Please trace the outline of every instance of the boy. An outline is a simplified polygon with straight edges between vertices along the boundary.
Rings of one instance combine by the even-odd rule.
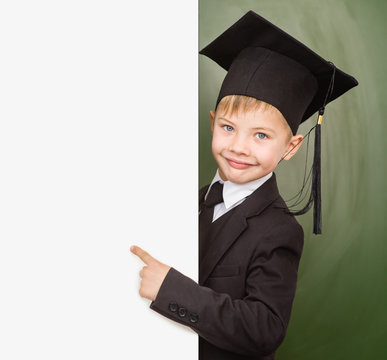
[[[200,360],[235,359],[274,359],[275,352],[285,337],[296,287],[298,266],[303,246],[303,230],[290,212],[278,192],[274,170],[280,160],[289,160],[299,149],[303,136],[297,133],[298,125],[319,110],[320,122],[326,104],[356,85],[357,81],[321,58],[305,46],[255,13],[251,11],[201,51],[228,71],[221,88],[214,112],[210,111],[213,155],[218,165],[218,170],[211,184],[199,191],[199,284],[171,267],[161,263],[137,246],[130,249],[147,264],[140,272],[142,279],[140,295],[152,300],[150,307],[168,318],[191,327],[199,336],[199,356]],[[319,203],[318,145],[315,149],[313,192],[305,210],[309,208],[311,201]],[[316,128],[316,144],[319,145],[320,123]]]

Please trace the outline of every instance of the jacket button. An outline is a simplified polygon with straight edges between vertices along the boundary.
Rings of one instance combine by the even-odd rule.
[[[189,317],[190,322],[195,323],[198,321],[199,316],[195,313],[191,313]]]
[[[178,304],[175,302],[171,302],[168,307],[171,312],[176,312],[178,308]]]
[[[180,307],[178,310],[178,313],[180,317],[185,317],[185,316],[187,312],[187,311],[184,307]]]

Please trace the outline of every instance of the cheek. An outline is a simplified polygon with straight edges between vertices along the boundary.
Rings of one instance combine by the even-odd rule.
[[[214,131],[212,139],[212,148],[213,152],[218,152],[222,150],[224,148],[225,140],[224,138],[220,136],[218,132]]]
[[[276,165],[278,162],[280,157],[278,148],[276,146],[272,146],[268,143],[267,146],[260,146],[255,153],[256,153],[256,157],[262,168],[272,168],[274,163]]]

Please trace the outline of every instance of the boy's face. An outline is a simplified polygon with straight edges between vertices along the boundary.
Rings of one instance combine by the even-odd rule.
[[[219,174],[223,181],[229,181],[242,184],[262,177],[274,170],[281,158],[288,160],[297,152],[302,140],[302,135],[291,136],[290,129],[282,115],[275,107],[268,110],[260,109],[259,110],[239,111],[233,115],[224,113],[221,108],[217,110],[216,117],[214,112],[210,110],[211,125],[211,129],[213,133],[212,144],[212,152],[219,168]]]

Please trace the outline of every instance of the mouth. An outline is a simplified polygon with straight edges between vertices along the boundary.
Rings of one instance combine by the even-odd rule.
[[[231,167],[238,169],[245,169],[252,166],[254,165],[243,161],[242,161],[230,158],[226,158],[227,161]]]

